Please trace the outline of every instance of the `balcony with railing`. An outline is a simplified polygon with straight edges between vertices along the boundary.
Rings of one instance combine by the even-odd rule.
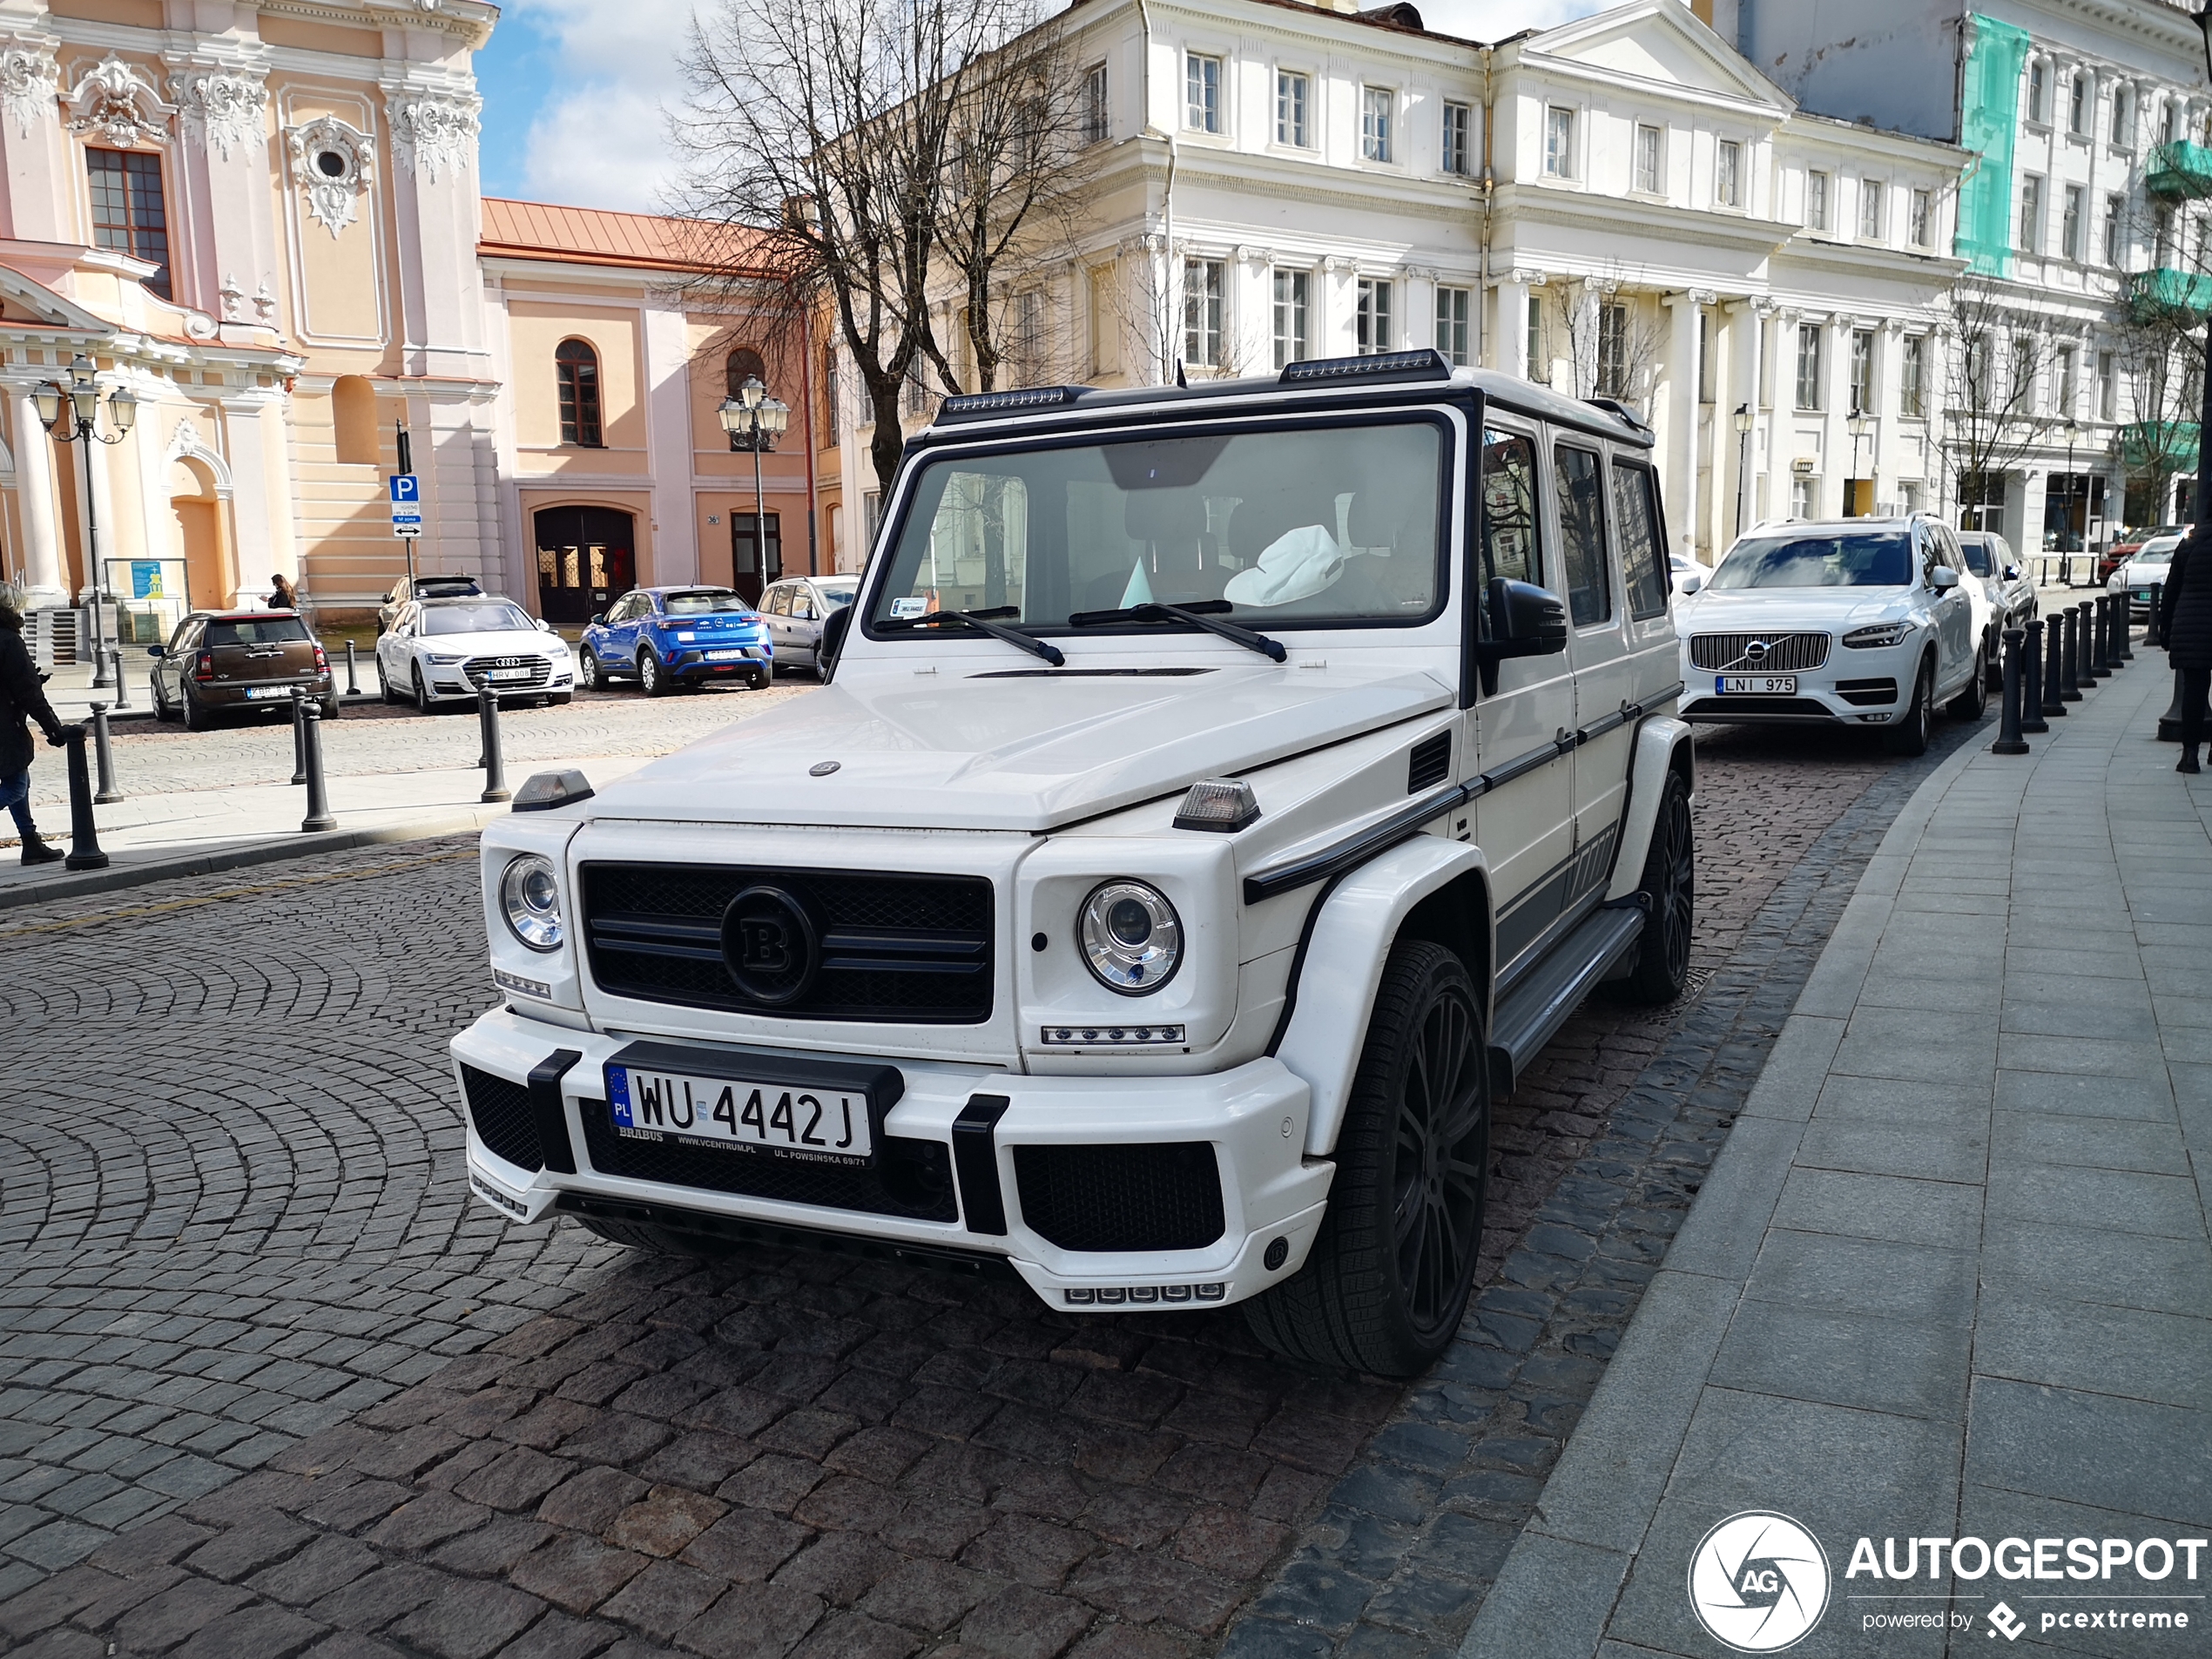
[[[2152,195],[2168,199],[2212,199],[2212,148],[2188,142],[2175,142],[2157,145],[2152,152],[2145,175],[2145,187]]]
[[[2140,316],[2153,312],[2185,312],[2199,317],[2212,310],[2212,275],[2161,266],[2131,275],[2127,280],[2127,293],[2130,308]]]
[[[2174,421],[2139,421],[2124,426],[2120,432],[2120,448],[2122,463],[2131,469],[2145,468],[2157,462],[2193,465],[2199,455],[2200,427],[2196,422]]]

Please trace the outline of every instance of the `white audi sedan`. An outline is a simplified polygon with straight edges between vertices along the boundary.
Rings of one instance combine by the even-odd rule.
[[[558,705],[571,701],[576,664],[570,648],[548,624],[532,618],[510,599],[481,597],[421,599],[405,604],[375,645],[381,692],[388,704],[411,700],[426,713],[442,701],[477,698],[482,687],[489,683],[502,702],[529,698]]]
[[[1980,719],[1986,703],[1986,645],[1977,629],[1965,562],[1955,533],[1933,516],[1917,516],[1763,524],[1739,538],[1705,583],[1687,582],[1675,608],[1685,687],[1683,718],[1710,723],[1843,725],[1879,727],[1892,752],[1917,756],[1926,748],[1932,711],[1940,703],[1959,719]]]

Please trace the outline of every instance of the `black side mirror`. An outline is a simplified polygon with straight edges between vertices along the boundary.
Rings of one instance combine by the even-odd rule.
[[[145,649],[149,658],[157,660],[163,658],[166,656],[166,647],[161,644],[149,644]]]
[[[605,612],[596,612],[591,614],[588,619],[588,625],[604,625],[606,619]]]
[[[1561,599],[1537,585],[1501,577],[1492,578],[1486,597],[1490,636],[1478,643],[1484,693],[1495,694],[1498,664],[1506,659],[1560,653],[1565,650],[1568,637],[1567,611]]]
[[[2008,582],[2018,580],[2021,574],[2020,568],[2016,564],[2008,564],[2004,567],[2003,579]]]
[[[852,623],[853,606],[846,605],[834,610],[822,624],[816,648],[817,669],[821,680],[826,683],[833,677],[838,658]]]

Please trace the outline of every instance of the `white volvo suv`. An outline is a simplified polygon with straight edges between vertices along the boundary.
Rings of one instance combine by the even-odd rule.
[[[1095,1312],[1245,1303],[1255,1331],[1281,1352],[1387,1374],[1418,1371],[1457,1330],[1475,1270],[1490,1163],[1489,1105],[1593,988],[1665,1001],[1684,984],[1695,908],[1690,772],[1650,432],[1626,415],[1418,352],[1294,364],[1278,377],[1120,392],[1058,387],[952,399],[908,450],[860,591],[826,631],[830,685],[594,792],[577,773],[534,778],[482,844],[484,907],[500,1005],[452,1042],[473,1192],[519,1223],[561,1211],[608,1238],[647,1249],[712,1252],[776,1239],[1009,1268],[1055,1305]]]
[[[1762,524],[1738,539],[1706,582],[1689,581],[1675,611],[1686,697],[1681,716],[1694,722],[1843,725],[1879,726],[1891,752],[1911,756],[1925,752],[1936,705],[1965,721],[1982,718],[1987,697],[1987,647],[1956,534],[1932,516]]]

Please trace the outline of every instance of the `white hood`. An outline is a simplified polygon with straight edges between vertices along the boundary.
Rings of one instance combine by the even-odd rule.
[[[424,634],[416,641],[425,652],[440,655],[461,654],[467,657],[549,655],[557,659],[567,647],[559,636],[536,630],[526,631],[510,630],[449,634]]]
[[[1704,589],[1675,608],[1679,635],[1777,631],[1827,631],[1839,634],[1857,627],[1901,618],[1912,610],[1913,590],[1900,587],[1827,588],[1718,590]]]
[[[591,801],[591,816],[671,821],[1045,831],[1170,793],[1202,777],[1238,773],[1450,705],[1453,692],[1430,674],[1382,665],[1291,670],[1260,662],[1179,677],[1050,675],[951,678],[922,690],[888,678],[853,678],[745,721],[631,774]],[[816,778],[810,769],[832,761],[837,770]]]

